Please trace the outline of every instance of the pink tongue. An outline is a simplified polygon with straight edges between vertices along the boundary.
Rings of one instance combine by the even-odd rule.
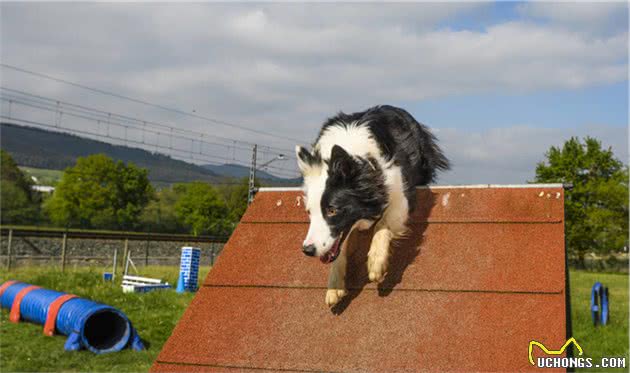
[[[339,238],[333,245],[333,246],[324,256],[320,257],[320,261],[325,264],[331,263],[336,255],[339,249],[338,247],[339,243]]]

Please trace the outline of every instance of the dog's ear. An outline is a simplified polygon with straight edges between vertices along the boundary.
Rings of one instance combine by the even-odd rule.
[[[319,164],[319,160],[317,156],[312,154],[306,149],[299,145],[295,147],[296,157],[298,162],[298,166],[303,176],[313,173],[314,170],[318,168]]]
[[[353,177],[357,169],[356,167],[356,162],[350,154],[344,149],[338,145],[334,145],[331,151],[330,166],[330,170],[333,175],[338,175],[345,179]]]

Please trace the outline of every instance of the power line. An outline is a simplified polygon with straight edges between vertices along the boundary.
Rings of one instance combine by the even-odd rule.
[[[45,74],[25,69],[0,62],[0,66],[16,71],[54,81],[97,93],[114,97],[136,103],[161,109],[167,111],[199,119],[216,124],[234,128],[275,138],[286,140],[303,144],[303,141],[286,136],[274,134],[269,132],[250,128],[237,124],[220,120],[213,118],[187,112],[180,109],[168,107],[160,104],[153,103],[143,100],[92,87],[82,84],[55,77]]]
[[[183,154],[189,155],[188,159],[195,161],[209,162],[214,162],[214,159],[218,159],[224,161],[235,162],[235,164],[246,167],[249,167],[249,165],[240,161],[224,157],[202,153],[201,156],[184,150],[157,144],[148,144],[126,138],[118,137],[110,134],[104,135],[92,132],[77,129],[61,128],[69,130],[76,134],[80,134],[90,136],[94,136],[98,138],[106,138],[127,143],[149,146]],[[21,118],[11,117],[1,114],[0,118],[10,120],[40,127],[50,128],[58,130],[60,128],[53,125]],[[296,178],[296,174],[292,173],[288,173],[288,169],[274,167],[270,166],[269,168],[274,168],[274,173],[287,177]],[[2,99],[5,100],[4,96]]]
[[[114,144],[129,146],[131,144],[150,152],[161,153],[185,161],[218,164],[232,164],[250,168],[249,164],[240,157],[251,152],[250,143],[235,139],[216,136],[189,130],[183,130],[165,124],[101,110],[91,107],[75,104],[14,89],[0,86],[0,101],[8,102],[8,109],[3,118],[19,122],[27,126],[43,127],[58,132],[76,134],[99,140],[106,139],[113,140]],[[45,120],[39,121],[19,115],[21,106],[54,114],[54,125]],[[265,170],[269,170],[276,176],[287,178],[300,178],[296,169],[269,165]],[[291,154],[287,149],[261,145],[258,152],[264,160],[279,155],[273,149]],[[81,122],[62,120],[62,118],[76,118],[93,123],[88,126]],[[168,145],[164,145],[164,137],[168,137]],[[219,142],[206,141],[215,137]],[[285,156],[286,160],[295,157]],[[208,146],[221,148],[208,148]],[[238,159],[236,154],[238,148]]]
[[[128,128],[132,128],[157,135],[161,134],[184,140],[191,140],[191,138],[173,134],[148,129],[138,128],[109,120],[108,118],[100,117],[93,117],[88,113],[84,114],[70,112],[56,108],[51,108],[38,105],[39,103],[32,101],[24,100],[21,98],[13,96],[3,96],[2,100],[23,105],[28,107],[56,113],[63,113],[78,118],[100,122],[104,122],[109,125],[113,125]],[[224,146],[235,146],[233,145],[203,141],[202,142],[209,145]],[[236,147],[237,149],[244,150],[249,150],[249,148],[240,147]],[[57,121],[55,127],[59,128]]]
[[[211,180],[195,180],[202,182],[210,184],[214,186],[248,186],[242,182],[234,181],[231,182],[227,181],[223,181],[215,182]],[[262,182],[263,185],[271,185],[294,186],[299,186],[301,182],[285,182],[281,181],[277,182],[272,180],[266,179],[258,179],[259,182]],[[167,184],[173,184],[180,183],[171,180],[157,179],[149,178],[151,182]]]
[[[174,126],[153,121],[133,117],[121,114],[106,111],[82,105],[71,103],[50,98],[11,88],[0,86],[0,90],[7,91],[16,94],[43,101],[49,106],[54,106],[54,111],[59,111],[61,105],[75,109],[77,112],[86,111],[91,115],[99,114],[102,118],[92,118],[95,120],[109,121],[113,116],[125,122],[131,122],[143,126],[150,125],[176,132],[188,134],[201,137],[208,137],[215,138],[221,141],[244,144],[248,148],[242,147],[238,149],[249,150],[253,147],[254,143],[244,141],[240,140],[213,135],[203,132],[199,132],[178,128]],[[259,145],[259,147],[263,147],[269,150],[273,149],[290,154],[294,151],[292,150],[265,145]],[[12,96],[8,96],[10,100],[12,98],[16,100],[18,96]],[[22,101],[28,99],[21,97]],[[40,105],[45,103],[37,102]],[[35,100],[30,100],[30,102],[35,102]]]
[[[242,181],[238,181],[238,179],[248,178],[245,176],[243,177],[235,177],[231,178],[236,181],[224,181],[202,180],[204,179],[194,180],[197,181],[207,183],[212,185],[229,186],[243,186],[247,187],[247,183]],[[257,181],[261,183],[264,187],[266,185],[287,186],[300,186],[302,182],[284,181],[280,180],[262,179],[258,178]],[[176,181],[161,179],[156,179],[149,177],[150,181],[153,182],[167,184],[176,184],[181,182]]]
[[[231,162],[236,161],[236,157],[234,153],[231,158],[223,156],[215,156],[205,153],[202,148],[207,145],[215,147],[221,147],[229,155],[230,149],[238,149],[249,153],[252,148],[239,146],[234,145],[239,141],[230,139],[230,144],[211,142],[204,140],[203,134],[194,133],[197,137],[187,137],[173,133],[174,128],[159,124],[164,128],[171,129],[166,132],[151,128],[147,128],[142,120],[133,118],[136,123],[142,122],[142,127],[139,127],[134,124],[124,124],[111,119],[118,115],[109,113],[106,115],[95,114],[90,111],[82,110],[70,109],[60,106],[60,102],[56,100],[56,104],[36,101],[29,98],[19,97],[11,95],[2,95],[0,98],[3,101],[8,101],[9,105],[16,104],[31,108],[55,113],[55,125],[43,124],[39,124],[49,126],[46,128],[58,129],[63,128],[72,131],[76,129],[63,126],[60,119],[62,115],[83,119],[96,122],[98,127],[96,133],[83,131],[82,132],[99,138],[109,138],[127,143],[131,141],[127,135],[128,130],[140,131],[142,134],[142,141],[132,141],[135,143],[150,147],[159,145],[160,135],[167,136],[169,140],[168,150],[175,151],[190,155],[186,158],[193,158],[191,154],[196,154],[205,155]],[[110,126],[120,127],[124,129],[125,137],[121,138],[110,136]],[[190,141],[190,148],[184,149],[177,149],[177,147],[173,147],[172,139],[177,139],[183,141]],[[145,133],[153,134],[155,137],[156,144],[145,141]],[[269,168],[280,171],[294,172],[284,167],[269,166]],[[107,135],[103,135],[100,130],[100,124],[106,125],[107,131]],[[260,152],[264,155],[272,154],[276,156],[275,152],[261,150]],[[196,142],[198,150],[194,150]],[[296,159],[287,156],[285,158]]]
[[[250,148],[238,147],[234,145],[210,142],[182,136],[171,133],[164,132],[143,128],[139,128],[112,121],[108,118],[98,117],[93,117],[88,113],[84,115],[80,113],[69,112],[58,108],[52,108],[38,105],[39,103],[22,99],[17,97],[8,96],[3,96],[2,100],[33,108],[60,114],[65,114],[74,117],[94,121],[108,125],[118,126],[127,129],[128,128],[154,134],[157,136],[163,135],[183,140],[190,140],[209,145],[226,147],[227,148],[234,147],[240,150],[250,150]],[[54,127],[61,128],[57,120]],[[149,143],[143,142],[143,144],[150,145]]]

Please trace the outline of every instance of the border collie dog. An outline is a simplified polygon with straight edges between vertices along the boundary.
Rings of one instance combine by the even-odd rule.
[[[332,263],[325,303],[332,307],[345,295],[346,253],[343,243],[353,229],[366,230],[374,226],[374,232],[367,259],[368,272],[370,281],[382,282],[387,271],[390,243],[393,239],[403,236],[407,231],[406,225],[409,214],[415,205],[416,187],[434,181],[437,171],[449,169],[449,162],[437,145],[437,140],[427,127],[419,123],[406,111],[396,107],[383,105],[371,108],[365,111],[351,114],[340,113],[325,122],[311,151],[297,145],[296,150],[298,165],[304,180],[303,188],[306,208],[310,219],[310,225],[302,249],[305,255],[318,257],[324,263]]]

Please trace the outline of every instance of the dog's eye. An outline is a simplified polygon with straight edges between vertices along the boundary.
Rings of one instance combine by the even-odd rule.
[[[333,207],[328,207],[326,210],[326,214],[328,217],[332,217],[336,215],[337,214],[337,210]]]

